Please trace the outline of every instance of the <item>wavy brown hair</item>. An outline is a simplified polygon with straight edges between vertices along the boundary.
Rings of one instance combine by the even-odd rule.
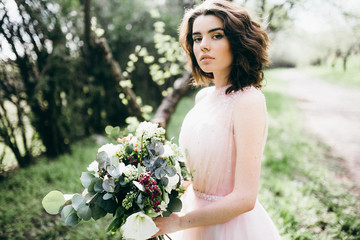
[[[231,86],[225,91],[228,93],[234,90],[241,90],[245,87],[250,86],[261,88],[264,77],[263,69],[269,62],[267,50],[269,45],[269,39],[267,34],[258,23],[252,20],[246,10],[238,6],[231,2],[224,0],[207,0],[195,8],[187,11],[184,16],[179,31],[179,40],[182,47],[188,55],[192,69],[195,85],[203,85],[208,86],[214,77],[212,73],[207,73],[203,71],[198,64],[193,51],[193,40],[192,35],[194,22],[197,17],[203,15],[213,15],[221,19],[224,25],[224,32],[228,39],[230,44],[231,50],[233,54],[233,60],[229,80]]]

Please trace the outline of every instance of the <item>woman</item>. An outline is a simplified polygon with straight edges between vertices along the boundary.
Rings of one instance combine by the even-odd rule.
[[[172,239],[195,240],[264,240],[281,239],[272,221],[257,199],[257,195],[262,156],[267,133],[267,117],[265,99],[259,88],[263,79],[263,67],[268,63],[267,50],[269,41],[267,35],[256,22],[252,21],[245,10],[225,0],[208,0],[193,10],[186,13],[180,27],[180,42],[189,57],[196,85],[207,85],[212,82],[215,86],[202,89],[196,96],[194,108],[185,116],[180,135],[180,145],[186,153],[188,167],[195,170],[193,182],[184,195],[182,213],[156,219],[155,223],[160,230],[157,235],[176,232]]]

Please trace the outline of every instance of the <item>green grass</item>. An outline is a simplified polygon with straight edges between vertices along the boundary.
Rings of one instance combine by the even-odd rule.
[[[269,134],[264,156],[259,194],[259,198],[274,220],[281,232],[284,239],[360,239],[359,196],[350,190],[356,188],[352,183],[340,179],[338,175],[343,174],[343,170],[339,169],[336,157],[330,155],[328,147],[318,141],[303,127],[304,117],[296,107],[293,99],[286,95],[285,84],[278,76],[281,70],[267,71],[267,86],[263,89],[267,99],[269,115]]]
[[[336,63],[334,67],[332,67],[329,65],[314,66],[303,68],[302,70],[309,75],[327,80],[333,83],[350,88],[360,89],[360,56],[351,56],[348,61],[347,70],[345,71],[343,70],[342,63],[339,59]]]
[[[336,158],[330,155],[327,147],[319,142],[303,128],[304,116],[296,107],[293,99],[286,95],[285,84],[277,77],[281,70],[272,70],[266,72],[267,83],[264,89],[267,100],[269,116],[269,134],[264,156],[259,193],[259,199],[272,218],[279,229],[284,240],[346,239],[359,240],[360,233],[359,206],[359,197],[352,193],[353,185],[339,178],[339,174],[344,173],[336,166]],[[84,222],[75,227],[65,226],[60,217],[54,217],[45,213],[41,206],[41,199],[51,190],[56,189],[66,193],[72,193],[81,191],[80,175],[94,158],[98,147],[90,138],[72,145],[72,154],[64,155],[55,160],[40,158],[36,164],[24,169],[20,169],[1,180],[0,209],[0,239],[69,239],[73,240],[100,239],[118,239],[104,231],[109,222],[110,216],[98,221]],[[188,110],[193,106],[194,93],[187,97],[182,99],[169,125],[168,136],[173,137],[177,136],[180,130],[181,122]]]

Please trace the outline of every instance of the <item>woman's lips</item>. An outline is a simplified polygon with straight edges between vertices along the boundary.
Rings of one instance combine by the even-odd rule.
[[[210,62],[215,59],[211,57],[203,57],[203,59],[202,57],[200,61],[203,62]]]

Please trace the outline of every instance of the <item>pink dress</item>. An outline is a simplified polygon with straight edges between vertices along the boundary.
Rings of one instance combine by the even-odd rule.
[[[202,90],[205,96],[192,108],[186,116],[183,122],[179,138],[180,146],[187,156],[186,161],[189,169],[195,169],[194,178],[193,182],[189,187],[183,197],[183,207],[182,212],[185,213],[200,208],[220,199],[226,195],[232,192],[234,186],[235,172],[235,162],[236,154],[234,144],[233,112],[236,111],[233,106],[237,98],[249,91],[256,91],[255,94],[262,94],[261,91],[253,87],[249,87],[241,91],[233,92],[229,95],[224,94],[227,86],[217,89],[214,87],[209,87]],[[223,224],[188,229],[171,235],[173,240],[270,240],[281,239],[277,230],[269,216],[260,203],[257,200],[255,206],[252,211],[242,214]],[[265,144],[267,133],[267,126],[264,135],[263,147]]]

